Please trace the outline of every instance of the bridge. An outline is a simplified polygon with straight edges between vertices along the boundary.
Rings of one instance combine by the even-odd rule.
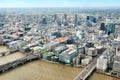
[[[92,59],[94,60],[86,67],[73,79],[75,80],[84,80],[93,72],[96,67],[97,58],[94,58],[96,59]]]
[[[101,55],[102,54],[106,53],[106,50],[104,48],[103,51],[101,51],[100,55],[99,53],[97,57],[93,59],[91,63],[80,72],[74,79],[75,80],[86,80],[88,76],[90,76],[91,73],[95,70],[96,66],[97,60]]]
[[[30,56],[27,56],[23,58],[21,58],[12,62],[7,63],[2,65],[0,65],[0,72],[4,72],[8,70],[16,67],[25,63],[33,60],[38,59],[38,56],[28,55]]]
[[[11,51],[0,52],[0,56],[4,56],[15,52],[19,50],[9,50]]]

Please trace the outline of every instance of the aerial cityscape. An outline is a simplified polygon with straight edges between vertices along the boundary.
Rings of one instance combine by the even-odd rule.
[[[120,80],[120,4],[119,6],[120,1],[116,0],[112,1],[113,0],[97,0],[93,1],[89,0],[63,0],[59,1],[55,0],[42,0],[44,1],[36,0],[20,0],[22,1],[14,0],[1,0],[0,3],[0,80]]]

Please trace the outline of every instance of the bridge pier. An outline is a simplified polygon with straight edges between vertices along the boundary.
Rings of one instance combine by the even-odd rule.
[[[32,60],[33,59],[28,60],[31,62]]]
[[[2,70],[3,74],[5,71],[6,70]]]
[[[18,65],[13,65],[13,68],[16,68],[17,66]]]

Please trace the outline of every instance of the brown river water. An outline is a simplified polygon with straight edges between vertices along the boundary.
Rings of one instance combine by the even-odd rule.
[[[0,52],[10,51],[9,50],[6,46],[0,46]]]
[[[90,77],[88,80],[120,80],[120,79],[113,77],[101,74],[94,72]]]
[[[31,62],[30,62],[21,66],[18,67],[14,69],[8,71],[4,73],[0,74],[0,80],[73,80],[76,75],[77,77],[77,73],[78,75],[80,71],[84,69],[82,68],[75,68],[59,64],[55,64],[48,62],[40,60],[35,61]],[[18,53],[14,53],[3,57],[0,57],[0,64],[4,64],[10,61],[12,61],[16,59],[24,57],[25,55],[21,53],[17,52]],[[120,80],[120,79],[104,75],[103,74],[93,73],[91,77],[87,80]],[[3,47],[5,52],[5,48],[7,50],[10,50],[3,46],[1,47],[0,45],[0,52],[4,51],[3,50],[2,51]]]
[[[14,52],[16,53],[12,53],[12,54],[0,57],[0,65],[5,64],[9,62],[11,62],[24,57],[26,56],[24,54],[19,52]]]

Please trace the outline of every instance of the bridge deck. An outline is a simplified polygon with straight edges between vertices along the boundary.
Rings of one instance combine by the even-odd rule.
[[[94,69],[95,69],[96,65],[97,58],[95,58],[92,62],[79,73],[74,79],[75,80],[84,80],[91,74]]]
[[[39,57],[37,56],[29,55],[31,56],[27,56],[23,58],[17,60],[4,64],[0,66],[0,71],[5,72],[3,71],[10,69],[8,68],[13,68],[20,64],[24,64],[26,62],[33,59],[37,59]]]
[[[75,80],[85,80],[93,71],[96,67],[97,60],[101,55],[102,54],[106,53],[107,50],[105,49],[102,51],[101,51],[100,55],[99,53],[97,57],[93,59],[91,63],[80,72],[74,79]]]

